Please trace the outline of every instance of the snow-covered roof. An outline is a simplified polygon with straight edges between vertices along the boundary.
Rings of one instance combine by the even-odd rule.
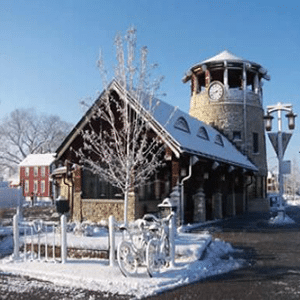
[[[237,166],[252,170],[257,172],[257,168],[250,162],[248,158],[239,151],[237,149],[229,140],[218,131],[209,125],[193,117],[177,108],[172,106],[161,100],[157,100],[159,104],[156,107],[154,114],[155,121],[159,123],[161,127],[174,142],[180,152],[184,153],[184,152],[204,157],[221,162],[227,163],[231,165]]]
[[[48,153],[44,154],[30,154],[18,165],[21,166],[48,166],[52,164],[50,163],[53,163],[55,159],[55,153]]]
[[[196,155],[250,170],[257,171],[258,169],[240,152],[237,149],[228,139],[215,129],[209,125],[195,118],[175,107],[163,101],[157,99],[153,99],[153,104],[154,110],[152,113],[150,124],[156,133],[162,137],[164,141],[178,157],[182,153],[187,153]],[[57,154],[58,160],[74,140],[87,123],[93,112],[91,107],[86,114],[73,129],[69,135],[58,149]],[[115,90],[120,93],[124,92],[119,84],[114,79],[108,89]],[[129,95],[131,105],[137,109],[140,104],[134,99],[133,95]],[[145,103],[149,103],[146,98]],[[146,104],[145,109],[147,110]]]
[[[200,64],[208,63],[210,62],[225,61],[233,61],[248,62],[248,60],[242,58],[237,56],[236,55],[232,53],[227,50],[225,50],[220,53],[206,60],[201,62]]]

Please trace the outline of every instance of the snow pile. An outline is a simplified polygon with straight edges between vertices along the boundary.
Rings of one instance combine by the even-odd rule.
[[[13,240],[12,231],[12,227],[0,227],[0,258],[7,255],[11,254],[13,251]]]
[[[241,267],[245,261],[233,259],[230,255],[234,250],[231,245],[219,240],[212,241],[212,237],[208,234],[183,234],[181,233],[176,236],[175,242],[176,246],[176,252],[175,267],[165,268],[156,278],[149,278],[146,271],[140,273],[135,277],[124,277],[120,271],[116,261],[115,266],[109,266],[109,261],[105,259],[68,259],[66,264],[34,261],[14,261],[11,257],[0,260],[0,268],[2,271],[34,277],[43,280],[50,281],[60,286],[67,286],[120,294],[130,295],[140,298],[156,294],[162,291],[172,289],[176,287],[188,284],[210,276],[228,272]],[[73,234],[73,244],[85,245],[85,247],[89,247],[98,239],[98,245],[107,245],[107,236],[102,232],[98,236],[88,237],[77,236]],[[90,243],[86,244],[78,241],[83,238],[90,239]]]
[[[13,239],[12,235],[7,235],[3,237],[0,237],[0,258],[7,255],[11,254],[13,251]]]
[[[269,224],[280,225],[296,224],[295,223],[295,221],[293,220],[287,215],[283,213],[279,213],[276,217],[272,218],[269,220]]]

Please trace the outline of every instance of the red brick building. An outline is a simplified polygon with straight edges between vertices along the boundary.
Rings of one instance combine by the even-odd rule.
[[[50,176],[52,165],[55,159],[55,155],[51,153],[46,154],[31,154],[26,157],[19,165],[20,184],[22,185],[23,189],[23,193],[27,200],[31,200],[35,199],[40,200],[48,200],[52,199],[52,188],[50,178]]]

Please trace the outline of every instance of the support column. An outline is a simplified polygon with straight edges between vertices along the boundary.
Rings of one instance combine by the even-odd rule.
[[[216,219],[221,219],[223,218],[222,207],[222,194],[221,192],[217,192],[212,196],[213,208],[213,218]]]
[[[196,194],[193,195],[194,207],[193,223],[205,222],[206,220],[206,211],[205,192],[204,194],[203,189],[202,187],[197,190]]]
[[[228,72],[227,61],[224,61],[224,73],[223,78],[224,76],[224,82],[223,80],[225,89],[227,92],[229,87],[228,82]]]
[[[236,203],[234,190],[232,190],[231,194],[228,195],[227,200],[227,210],[226,208],[228,216],[232,216],[231,217],[236,215]]]
[[[178,160],[172,160],[172,188],[176,186],[179,182],[179,173],[180,169],[179,162]]]
[[[196,95],[199,91],[199,87],[198,80],[197,76],[194,74],[192,76],[192,95]]]

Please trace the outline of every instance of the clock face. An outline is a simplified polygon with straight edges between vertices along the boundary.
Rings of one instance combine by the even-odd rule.
[[[223,95],[223,87],[221,83],[217,82],[213,82],[210,86],[208,92],[209,97],[213,100],[219,100]]]

